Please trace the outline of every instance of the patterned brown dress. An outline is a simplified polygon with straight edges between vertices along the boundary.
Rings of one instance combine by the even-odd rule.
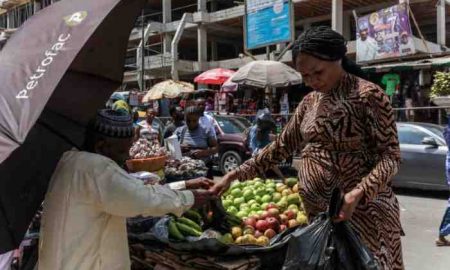
[[[243,164],[237,171],[240,180],[250,179],[256,176],[259,169],[267,169],[283,160],[297,150],[301,150],[301,157],[299,167],[299,183],[306,210],[310,218],[327,209],[333,188],[339,187],[347,193],[357,186],[364,190],[364,196],[354,213],[351,222],[361,238],[378,259],[383,269],[403,269],[401,242],[401,227],[399,215],[399,205],[391,187],[391,178],[398,170],[400,159],[400,151],[392,108],[388,98],[380,88],[374,84],[349,74],[345,74],[337,87],[328,94],[313,92],[306,96],[296,110],[295,114],[276,141],[264,149],[259,155]]]

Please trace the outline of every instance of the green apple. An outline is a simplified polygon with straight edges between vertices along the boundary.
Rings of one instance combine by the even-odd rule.
[[[273,192],[272,199],[275,203],[276,202],[280,201],[282,197],[281,193],[277,192],[275,192],[274,194]]]
[[[225,199],[230,200],[234,200],[234,196],[230,195],[229,195],[225,197],[227,198]]]
[[[267,194],[273,194],[277,191],[273,188],[267,188],[267,186],[265,190]]]
[[[261,210],[261,205],[259,203],[256,203],[252,204],[250,208],[252,209],[250,210],[257,211]]]
[[[240,188],[242,186],[242,182],[238,181],[235,181],[231,183],[230,187],[231,189],[236,188]]]
[[[276,184],[274,183],[270,183],[265,185],[267,189],[268,188],[271,188],[276,189]]]
[[[270,203],[265,203],[261,204],[261,209],[265,210],[269,204]]]
[[[262,182],[263,180],[261,178],[257,177],[253,179],[253,181],[258,182]]]
[[[243,218],[247,216],[249,214],[245,211],[240,211],[236,213],[236,216],[242,219]]]
[[[259,215],[262,215],[265,211],[264,210],[261,210],[257,211],[258,216]]]
[[[235,215],[238,213],[238,209],[234,206],[231,206],[227,208],[227,212]]]
[[[296,205],[300,204],[300,198],[299,194],[288,194],[287,199],[288,204],[291,205],[295,204]]]
[[[255,195],[258,195],[262,197],[263,196],[267,194],[265,188],[258,188],[257,190],[257,194]]]
[[[296,209],[294,210],[299,210],[299,208],[297,204],[290,204],[287,209],[290,210]]]
[[[262,200],[263,203],[267,203],[271,202],[272,198],[272,196],[268,194],[267,194],[263,196],[261,200]]]
[[[231,195],[235,197],[236,198],[242,197],[243,194],[242,193],[241,189],[237,188],[236,188],[231,191]]]
[[[245,202],[244,198],[235,198],[233,202],[234,206],[239,206]]]
[[[274,183],[274,180],[272,179],[266,179],[265,184]]]
[[[258,195],[256,195],[254,199],[257,201],[255,202],[262,203],[263,203],[261,199],[262,197]]]
[[[243,196],[245,200],[245,201],[249,201],[253,199],[254,197],[253,191],[251,190],[246,190],[243,194]]]
[[[255,203],[256,203],[258,202],[254,199],[251,200],[246,203],[251,206],[252,205]]]
[[[223,207],[226,209],[231,206],[233,205],[233,201],[229,200],[223,200],[222,203]]]

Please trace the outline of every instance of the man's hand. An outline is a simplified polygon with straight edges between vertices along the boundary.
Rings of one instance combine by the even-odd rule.
[[[221,181],[217,182],[210,190],[212,193],[220,197],[226,190],[228,190],[232,182],[237,179],[237,175],[235,171],[232,171],[223,177]]]
[[[208,190],[209,189],[214,185],[214,181],[204,177],[200,177],[192,180],[189,180],[185,182],[186,186],[186,189],[190,190],[191,189],[204,189]]]
[[[195,208],[199,208],[202,207],[210,201],[213,200],[217,199],[217,197],[211,192],[207,190],[192,190],[192,192],[194,196],[194,203],[193,207]]]
[[[183,153],[191,151],[190,150],[190,146],[183,144],[181,145],[180,146],[180,147]]]
[[[338,216],[334,221],[337,222],[347,221],[350,220],[355,210],[357,205],[358,205],[364,194],[363,190],[359,188],[356,188],[344,195],[344,201],[341,209]]]

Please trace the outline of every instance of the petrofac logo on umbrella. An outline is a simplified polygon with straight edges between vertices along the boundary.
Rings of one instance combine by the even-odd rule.
[[[71,27],[72,27],[76,26],[80,24],[84,21],[88,14],[86,11],[78,11],[80,12],[76,12],[68,16],[64,17],[64,20],[67,25]]]
[[[34,90],[38,85],[42,77],[44,77],[51,65],[59,54],[59,52],[63,49],[65,45],[71,37],[71,34],[61,34],[58,38],[57,42],[54,43],[50,49],[45,51],[42,60],[32,76],[28,80],[25,85],[24,89],[23,89],[16,95],[16,99],[28,99],[29,97],[30,91]]]

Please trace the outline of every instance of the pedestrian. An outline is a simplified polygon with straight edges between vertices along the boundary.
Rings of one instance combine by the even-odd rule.
[[[450,235],[450,198],[449,198],[445,212],[439,229],[439,236],[437,240],[436,241],[436,245],[439,246],[450,246],[450,241],[446,240],[446,236]],[[446,174],[447,182],[450,189],[450,151],[447,152],[446,165]],[[445,139],[448,147],[449,145],[450,147],[450,123],[449,123],[446,128],[444,134]]]
[[[160,131],[160,127],[154,120],[156,116],[156,111],[152,108],[148,108],[146,112],[146,119],[143,121],[139,122],[139,127],[138,129],[139,137],[147,139],[150,142],[152,142],[156,144],[161,144],[162,140],[162,135]]]
[[[256,123],[249,129],[247,139],[248,146],[252,153],[253,158],[256,156],[277,137],[271,133],[276,132],[276,125],[273,119],[269,113],[264,113],[256,119]],[[269,168],[280,178],[278,179],[285,180],[284,176],[278,167],[278,164]],[[265,177],[265,172],[260,170],[260,174]]]
[[[164,139],[165,139],[173,135],[176,129],[185,125],[184,119],[184,115],[183,111],[181,107],[172,106],[170,109],[170,114],[172,118],[171,122],[169,123],[165,129],[164,134]]]
[[[203,98],[199,98],[195,100],[195,104],[199,109],[200,115],[199,122],[202,127],[206,129],[211,131],[215,138],[216,136],[215,125],[215,121],[213,117],[207,113],[206,112],[206,100]]]
[[[360,77],[365,75],[360,68],[346,57],[347,48],[345,39],[338,33],[327,27],[320,26],[308,29],[297,39],[293,47],[293,57],[296,68],[301,74],[305,83],[315,90],[305,97],[277,140],[265,148],[256,156],[225,176],[210,190],[221,195],[235,179],[244,180],[254,178],[260,168],[265,170],[279,163],[297,151],[301,151],[301,158],[299,162],[299,188],[305,208],[310,220],[327,209],[333,189],[338,187],[345,192],[343,204],[336,222],[348,220],[364,243],[375,256],[383,270],[403,269],[401,242],[401,227],[399,215],[399,205],[391,187],[392,179],[400,165],[400,151],[393,111],[388,97],[380,87]]]
[[[208,169],[207,178],[213,179],[213,158],[216,153],[218,153],[218,146],[217,139],[211,128],[200,125],[199,118],[203,115],[202,111],[199,107],[191,106],[185,109],[185,126],[178,128],[175,132],[179,139],[183,155],[186,156],[204,161]]]
[[[179,216],[191,207],[204,205],[212,198],[207,190],[190,190],[176,191],[160,185],[146,185],[140,180],[134,178],[122,169],[132,143],[133,129],[131,115],[123,116],[111,110],[100,110],[94,122],[88,126],[84,151],[71,150],[65,153],[59,162],[50,182],[46,196],[40,232],[39,270],[77,270],[82,269],[99,270],[130,269],[130,263],[126,225],[126,218],[140,215],[147,216],[162,216],[170,213]]]

